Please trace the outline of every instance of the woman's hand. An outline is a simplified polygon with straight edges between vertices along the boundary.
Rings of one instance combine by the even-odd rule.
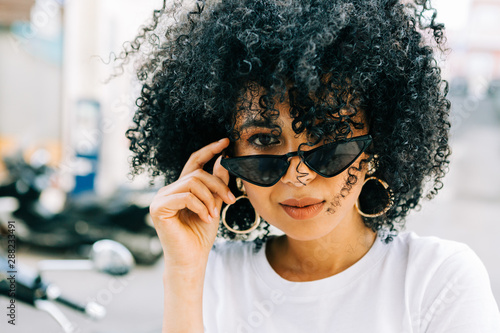
[[[150,207],[150,212],[164,252],[165,263],[169,266],[186,268],[191,267],[197,269],[206,264],[209,253],[217,234],[220,210],[223,201],[231,205],[235,200],[234,196],[230,191],[227,185],[229,180],[229,173],[220,165],[221,155],[217,160],[214,166],[213,174],[204,171],[203,166],[215,156],[228,146],[230,140],[226,138],[208,145],[192,154],[184,167],[178,180],[171,184],[160,189],[154,198]]]

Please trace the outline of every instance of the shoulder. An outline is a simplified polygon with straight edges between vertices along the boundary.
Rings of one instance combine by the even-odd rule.
[[[500,318],[497,305],[492,293],[488,274],[482,262],[473,250],[467,244],[435,237],[421,237],[412,232],[404,232],[394,239],[389,257],[397,257],[404,262],[405,278],[405,285],[408,289],[418,309],[420,325],[424,332],[440,332],[448,329],[452,332],[467,332],[472,328],[482,328],[481,332],[492,332],[500,327]]]
[[[407,274],[417,277],[420,284],[428,283],[435,285],[458,280],[468,284],[478,281],[489,283],[489,279],[488,274],[482,262],[473,250],[467,245],[458,241],[447,240],[432,236],[428,236],[422,237],[413,232],[404,232],[397,236],[394,240],[389,252],[389,257],[395,257],[405,263]],[[442,283],[434,283],[440,280]]]
[[[214,244],[209,255],[205,276],[205,292],[207,295],[212,293],[210,297],[220,297],[221,291],[231,289],[246,283],[254,275],[252,262],[256,253],[255,248],[255,243],[248,241],[228,241],[224,240]]]
[[[463,243],[455,241],[442,239],[434,236],[419,236],[414,232],[404,232],[395,237],[392,243],[388,243],[389,249],[389,259],[406,265],[410,271],[420,271],[428,275],[432,275],[440,271],[465,271],[475,268],[484,267],[481,261],[470,247]]]
[[[415,260],[432,257],[435,260],[443,260],[458,253],[465,252],[470,252],[472,251],[469,246],[463,243],[455,241],[442,239],[434,236],[420,236],[411,231],[408,232],[403,232],[393,239],[393,247],[398,249],[400,251],[404,251],[408,256]]]

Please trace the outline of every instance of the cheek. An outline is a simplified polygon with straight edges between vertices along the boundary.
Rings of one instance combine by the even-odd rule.
[[[347,210],[353,208],[361,191],[364,180],[364,172],[352,172],[350,177],[348,169],[341,174],[328,180],[327,186],[330,192],[329,200],[329,205],[327,209],[327,213],[332,214],[337,212],[340,210]],[[352,175],[356,175],[356,180]]]
[[[272,194],[272,187],[261,187],[254,185],[249,184],[245,184],[245,188],[248,197],[252,205],[260,216],[265,220],[269,222],[274,222],[276,213],[273,209],[277,207],[272,207],[272,202],[271,198]]]
[[[246,194],[254,207],[258,212],[264,206],[270,202],[269,198],[271,193],[271,188],[257,186],[248,183],[244,183]]]

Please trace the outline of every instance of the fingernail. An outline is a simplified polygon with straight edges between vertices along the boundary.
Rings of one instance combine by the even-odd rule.
[[[219,215],[217,207],[216,206],[213,210],[213,215],[214,219],[218,217]]]
[[[233,195],[231,191],[229,191],[228,194],[228,196],[231,202],[234,202],[236,199],[234,195]]]

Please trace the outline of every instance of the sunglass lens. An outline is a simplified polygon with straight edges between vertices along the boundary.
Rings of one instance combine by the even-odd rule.
[[[320,174],[327,177],[331,177],[336,175],[352,164],[364,149],[365,143],[364,141],[352,141],[343,143],[327,145],[322,149],[319,149],[311,154],[306,158],[306,162]]]
[[[274,184],[278,180],[280,179],[284,171],[288,166],[285,160],[273,157],[268,158],[261,156],[258,157],[250,157],[230,159],[226,160],[228,168],[232,173],[246,180],[260,185],[267,186]]]

